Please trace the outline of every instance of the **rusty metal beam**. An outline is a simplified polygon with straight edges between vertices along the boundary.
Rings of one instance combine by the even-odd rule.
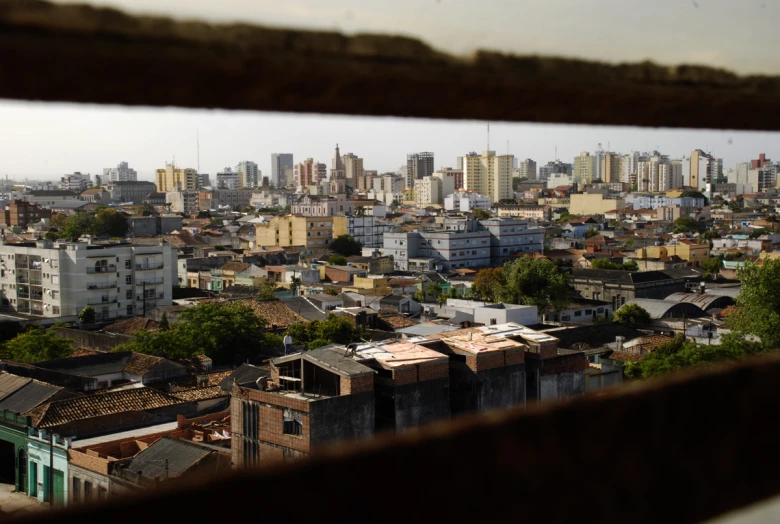
[[[136,524],[141,510],[145,522],[165,522],[172,517],[184,522],[211,522],[254,515],[261,519],[282,519],[288,522],[348,521],[411,522],[495,522],[499,521],[564,522],[591,520],[608,523],[698,522],[780,493],[780,479],[778,475],[780,427],[775,420],[780,407],[777,385],[780,378],[780,354],[698,374],[684,374],[665,381],[647,382],[568,402],[472,417],[422,428],[419,432],[330,448],[309,460],[292,466],[250,471],[144,494],[142,498],[116,501],[104,507],[82,507],[38,517],[39,523],[104,518],[113,524]],[[158,514],[153,508],[168,508]]]
[[[0,98],[92,103],[420,117],[653,126],[778,130],[780,123],[775,115],[780,109],[780,77],[740,77],[726,71],[694,66],[665,67],[649,63],[618,65],[536,56],[512,56],[480,51],[469,57],[456,57],[435,51],[415,39],[374,35],[345,36],[337,33],[285,30],[243,25],[219,26],[160,18],[130,16],[116,10],[21,0],[0,0]]]

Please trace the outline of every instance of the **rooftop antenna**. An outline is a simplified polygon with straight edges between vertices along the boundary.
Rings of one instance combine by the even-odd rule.
[[[558,158],[557,151],[557,144],[555,147],[555,160],[557,163]]]

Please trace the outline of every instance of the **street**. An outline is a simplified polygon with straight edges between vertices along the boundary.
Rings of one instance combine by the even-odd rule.
[[[26,494],[14,492],[14,486],[10,484],[0,484],[0,518],[11,516],[21,516],[28,515],[37,511],[44,511],[48,509],[48,505],[39,503],[36,499],[30,498]]]

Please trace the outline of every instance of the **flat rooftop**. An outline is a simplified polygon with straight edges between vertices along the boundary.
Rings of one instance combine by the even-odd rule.
[[[369,344],[359,345],[356,350],[356,358],[369,359],[374,359],[384,366],[391,368],[397,368],[407,366],[433,362],[441,360],[447,361],[448,357],[443,354],[423,346],[406,341],[399,341],[383,344]]]

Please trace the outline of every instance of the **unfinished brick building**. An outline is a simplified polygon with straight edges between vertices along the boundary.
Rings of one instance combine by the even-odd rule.
[[[232,424],[232,447],[234,467],[249,467],[275,461],[287,461],[308,455],[317,446],[330,441],[367,437],[373,434],[375,421],[374,390],[374,371],[345,354],[344,348],[325,347],[315,350],[274,359],[271,363],[270,377],[258,379],[256,388],[234,386],[231,404]]]

